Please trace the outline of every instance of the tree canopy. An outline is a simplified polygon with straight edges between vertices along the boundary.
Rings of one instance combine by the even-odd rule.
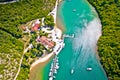
[[[49,15],[45,17],[45,22],[44,20],[45,25],[52,27],[56,24],[54,24],[54,19],[52,15]]]
[[[98,51],[101,59],[101,63],[103,64],[104,69],[105,69],[108,76],[110,80],[120,80],[120,35],[119,37],[120,33],[120,16],[119,18],[120,12],[120,0],[88,0],[96,9],[98,13],[102,23],[102,35],[99,40],[98,43]]]

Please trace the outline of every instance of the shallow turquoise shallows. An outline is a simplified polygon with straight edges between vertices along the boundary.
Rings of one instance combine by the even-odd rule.
[[[107,80],[106,74],[105,73],[101,65],[97,56],[96,55],[96,45],[99,35],[100,37],[101,31],[100,23],[96,22],[99,19],[96,13],[90,4],[85,0],[65,0],[59,5],[58,12],[58,16],[60,21],[61,21],[65,28],[65,30],[64,34],[68,34],[70,35],[74,34],[76,36],[73,38],[65,38],[65,46],[58,56],[59,58],[59,63],[60,67],[55,76],[56,77],[55,80]],[[46,66],[44,69],[44,75],[43,73],[44,79],[44,80],[48,80],[49,76],[48,78],[50,67],[50,63],[51,65],[52,59]],[[87,68],[92,68],[91,72],[87,70]]]

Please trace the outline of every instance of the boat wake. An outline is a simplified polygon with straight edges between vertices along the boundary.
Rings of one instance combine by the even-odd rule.
[[[71,59],[72,63],[71,61],[72,65],[71,63],[72,67],[78,68],[76,67],[80,68],[78,67],[83,68],[81,67],[85,68],[84,64],[85,65],[89,64],[88,63],[92,63],[92,61],[87,62],[89,61],[87,59],[91,57],[94,57],[95,51],[96,53],[95,47],[96,49],[96,45],[98,40],[101,35],[101,23],[99,19],[100,18],[95,18],[94,20],[88,23],[87,22],[86,20],[82,21],[84,22],[84,26],[83,24],[84,28],[83,26],[82,29],[77,26],[74,28],[76,29],[75,34],[76,37],[74,38],[72,42],[73,48],[73,54],[74,52],[73,57],[72,61]],[[77,64],[77,66],[73,65],[76,64]]]

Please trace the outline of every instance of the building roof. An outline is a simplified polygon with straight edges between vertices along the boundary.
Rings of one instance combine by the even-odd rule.
[[[48,37],[43,36],[39,38],[38,41],[40,42],[44,45],[50,47],[48,48],[53,48],[55,44],[54,43],[53,41],[50,41],[46,38]]]
[[[31,31],[37,31],[39,29],[40,25],[38,24],[34,24],[34,25],[31,29]]]

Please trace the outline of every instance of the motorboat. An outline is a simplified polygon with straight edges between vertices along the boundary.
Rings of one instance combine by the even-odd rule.
[[[49,80],[53,80],[53,77],[50,77]]]
[[[49,76],[53,76],[53,73],[51,72],[49,72]]]
[[[52,68],[49,70],[52,71]]]
[[[71,69],[71,74],[75,73],[74,72],[74,69]]]
[[[56,65],[55,68],[58,69],[59,67],[60,66]]]
[[[89,67],[88,69],[87,67],[87,71],[91,71],[93,69]]]
[[[54,73],[57,74],[57,70],[54,70]]]

